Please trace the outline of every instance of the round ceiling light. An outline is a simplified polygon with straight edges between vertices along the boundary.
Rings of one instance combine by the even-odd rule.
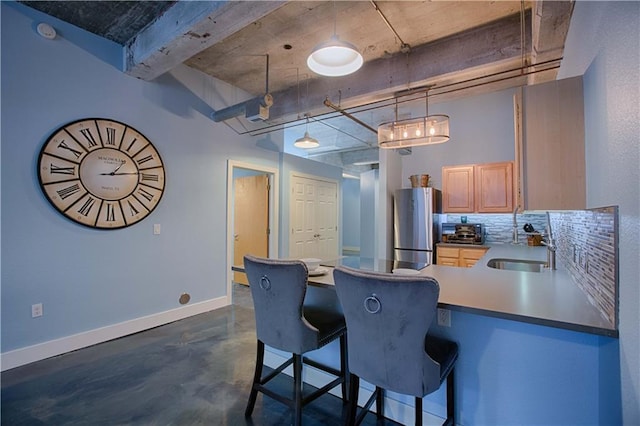
[[[320,44],[314,48],[307,60],[308,67],[315,73],[320,75],[332,77],[348,75],[358,70],[363,64],[363,58],[354,45],[340,40],[337,35],[333,35],[329,41]]]

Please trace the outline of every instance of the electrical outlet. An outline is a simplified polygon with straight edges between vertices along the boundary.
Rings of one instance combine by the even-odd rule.
[[[42,303],[37,303],[39,304],[33,304],[31,308],[32,310],[32,318],[41,317],[43,314],[43,307]]]
[[[446,327],[450,327],[451,326],[451,322],[450,311],[446,309],[442,309],[438,308],[437,311],[437,321],[438,325]]]
[[[153,227],[153,234],[156,235],[160,235],[161,233],[161,224],[154,224]]]

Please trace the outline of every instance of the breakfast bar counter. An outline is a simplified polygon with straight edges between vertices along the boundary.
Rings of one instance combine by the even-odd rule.
[[[618,337],[616,326],[603,317],[595,306],[590,303],[586,295],[572,280],[568,271],[558,264],[556,271],[545,269],[540,272],[530,272],[495,269],[486,265],[490,259],[514,259],[546,262],[547,247],[493,243],[482,246],[489,249],[481,259],[471,268],[431,265],[420,268],[419,274],[434,277],[440,285],[439,307],[451,310],[600,335],[612,337]],[[333,267],[342,264],[366,270],[391,271],[393,262],[387,261],[344,257],[336,260],[322,262],[322,267],[328,271],[320,275],[310,274],[308,283],[314,287],[333,287]],[[243,272],[243,268],[234,265],[233,270]],[[406,265],[396,265],[396,267],[411,267]]]
[[[589,333],[613,337],[619,336],[614,323],[610,324],[589,301],[586,295],[572,280],[568,272],[559,264],[556,270],[545,269],[540,272],[529,272],[495,269],[486,265],[490,259],[503,258],[525,260],[546,261],[547,247],[493,243],[485,245],[490,250],[471,268],[430,265],[420,269],[420,274],[434,277],[440,284],[439,307],[464,312]],[[332,266],[342,263],[349,264],[340,259],[334,262],[322,262],[329,270],[327,274],[309,277],[310,284],[316,286],[333,286]],[[364,266],[362,269],[377,269]]]

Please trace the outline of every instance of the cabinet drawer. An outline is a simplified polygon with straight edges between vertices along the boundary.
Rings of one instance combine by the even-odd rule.
[[[456,257],[438,257],[437,261],[437,265],[450,266],[458,267],[459,265],[458,258]]]
[[[459,248],[445,247],[441,247],[440,245],[437,249],[437,257],[447,257],[456,258],[456,260],[459,256]]]
[[[460,256],[462,259],[477,260],[479,259],[486,253],[487,249],[460,249]]]

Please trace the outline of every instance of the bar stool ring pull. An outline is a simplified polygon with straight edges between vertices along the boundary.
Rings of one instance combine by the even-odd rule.
[[[372,295],[364,299],[364,307],[367,312],[371,314],[375,314],[381,311],[381,303],[375,293],[372,294]]]
[[[271,283],[268,277],[263,275],[260,280],[260,288],[266,291],[268,291],[271,287]]]

